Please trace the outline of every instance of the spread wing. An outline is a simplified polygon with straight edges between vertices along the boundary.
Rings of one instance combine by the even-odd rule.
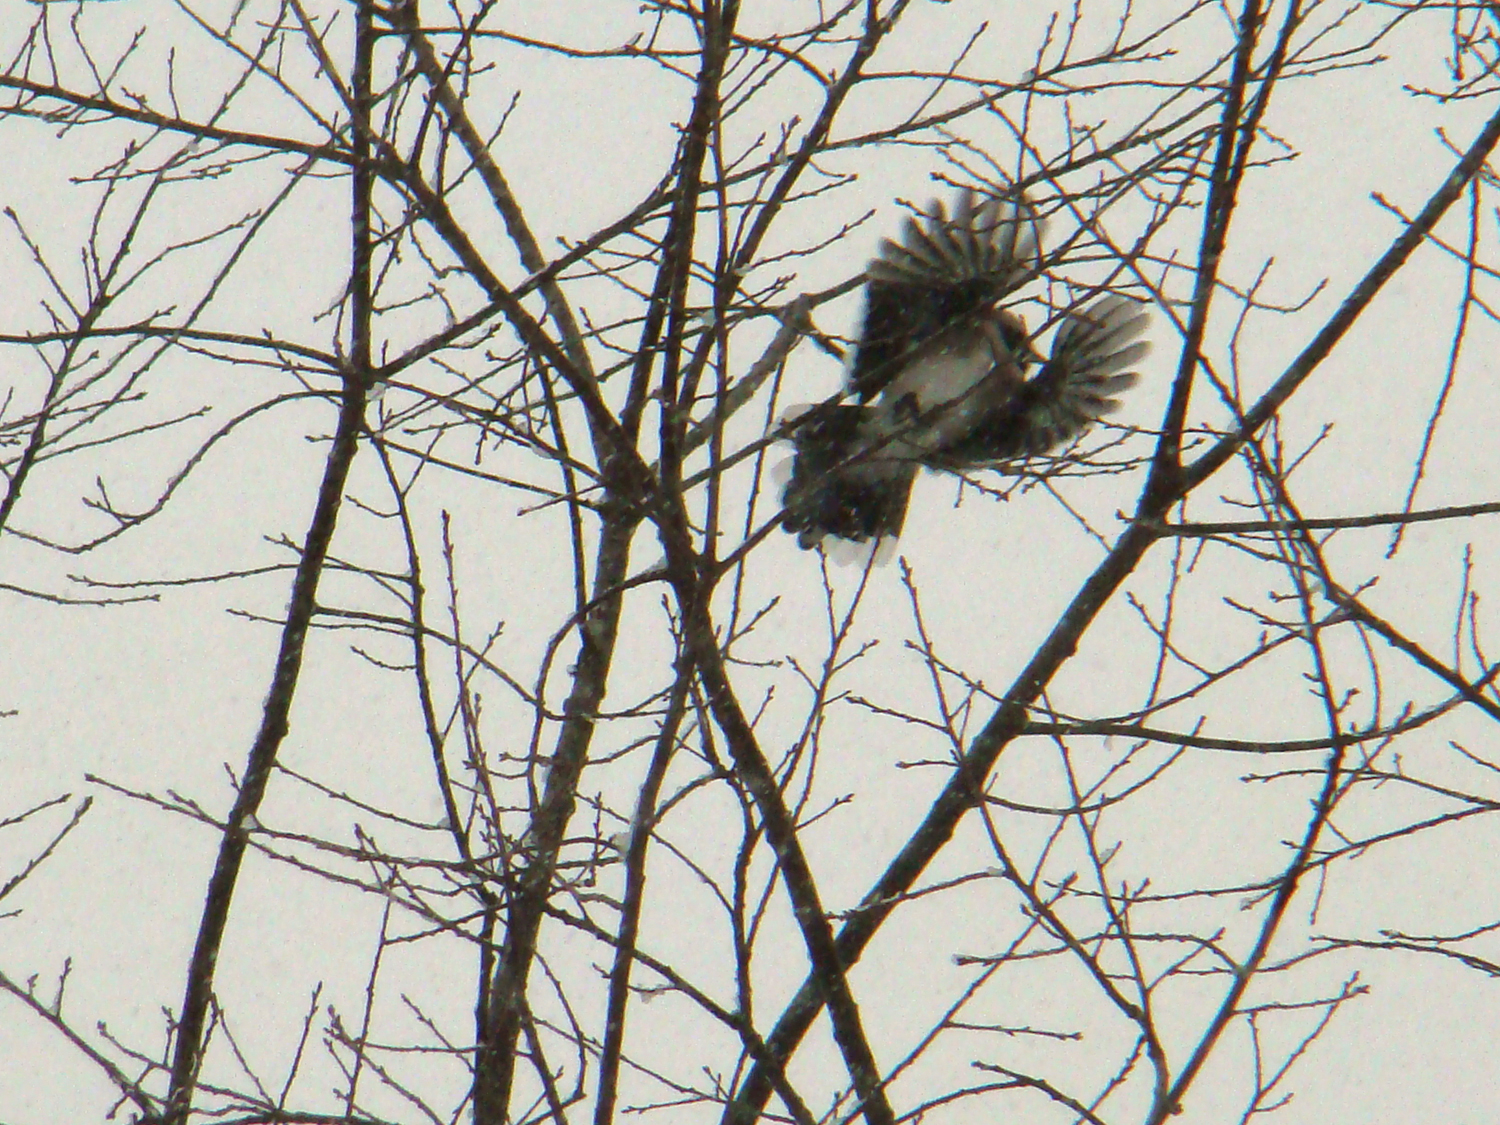
[[[1012,399],[978,420],[968,435],[927,461],[934,467],[953,469],[975,468],[1045,452],[1074,438],[1120,405],[1116,396],[1138,382],[1138,373],[1129,369],[1150,351],[1150,342],[1137,339],[1150,320],[1145,303],[1120,296],[1105,296],[1084,309],[1068,313],[1056,334],[1048,360],[1035,377],[1026,383]]]
[[[1039,270],[1041,223],[1025,196],[1018,191],[1002,196],[981,195],[969,188],[960,193],[950,216],[941,200],[931,203],[928,210],[907,219],[901,242],[883,239],[879,253],[868,265],[864,319],[850,375],[850,387],[860,402],[869,402],[892,382],[910,362],[944,333],[970,325],[988,314],[996,302],[1034,277]]]

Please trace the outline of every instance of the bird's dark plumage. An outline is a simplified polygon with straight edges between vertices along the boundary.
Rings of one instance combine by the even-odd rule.
[[[883,239],[878,256],[867,267],[866,304],[864,319],[850,375],[850,386],[861,402],[868,402],[893,381],[920,353],[941,350],[944,342],[956,333],[971,332],[992,315],[995,303],[1034,277],[1040,266],[1039,246],[1040,224],[1023,198],[982,197],[970,190],[961,192],[950,217],[940,201],[933,202],[929,213],[907,218],[902,242]]]
[[[1000,303],[1039,275],[1041,225],[1022,193],[983,197],[968,189],[960,193],[950,215],[940,202],[908,221],[900,244],[886,239],[867,269],[865,313],[849,376],[849,401],[817,405],[794,420],[792,473],[784,491],[783,526],[809,548],[829,536],[859,542],[899,534],[919,467],[956,471],[986,468],[1045,451],[1077,436],[1119,404],[1114,397],[1138,379],[1130,368],[1150,347],[1137,339],[1149,319],[1141,302],[1110,295],[1065,316],[1039,372],[1028,380],[1026,371],[1043,358],[1033,350],[1023,321]]]
[[[822,403],[800,416],[794,436],[795,455],[791,475],[784,492],[784,527],[799,532],[803,547],[815,545],[825,534],[860,543],[900,531],[918,463],[867,441],[869,408],[845,403]]]

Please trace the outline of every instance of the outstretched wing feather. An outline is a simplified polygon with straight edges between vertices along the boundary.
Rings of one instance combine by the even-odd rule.
[[[996,197],[965,190],[950,214],[940,200],[905,221],[902,241],[883,240],[879,254],[867,266],[866,306],[860,336],[850,374],[850,386],[861,402],[868,402],[898,375],[904,362],[941,331],[966,318],[977,315],[1033,276],[1039,264],[1040,221],[1023,195]]]
[[[964,470],[1043,453],[1073,439],[1120,405],[1117,396],[1138,382],[1138,373],[1130,369],[1150,352],[1149,342],[1136,339],[1149,323],[1149,312],[1141,301],[1108,295],[1084,309],[1069,313],[1055,336],[1051,357],[1037,376],[1025,384],[1015,398],[979,420],[971,432],[931,458],[933,467]]]

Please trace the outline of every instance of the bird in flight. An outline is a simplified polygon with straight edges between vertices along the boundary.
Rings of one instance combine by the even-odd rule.
[[[940,201],[907,220],[901,242],[885,239],[866,272],[865,311],[843,401],[818,404],[792,420],[794,458],[783,496],[783,525],[807,549],[829,537],[861,543],[899,535],[919,468],[958,472],[994,467],[1047,451],[1076,437],[1120,404],[1115,397],[1139,378],[1130,368],[1150,350],[1138,337],[1150,319],[1143,302],[1109,294],[1063,316],[1048,358],[1035,351],[1022,318],[1001,302],[1041,274],[1041,223],[1021,191],[986,196],[965,188],[949,213]]]

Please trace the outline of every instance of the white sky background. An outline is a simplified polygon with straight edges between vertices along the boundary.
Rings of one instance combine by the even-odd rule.
[[[64,607],[0,590],[0,712],[0,819],[64,792],[95,797],[86,822],[1,910],[0,970],[47,993],[70,958],[66,1011],[76,1026],[158,1052],[166,1007],[177,1007],[217,839],[206,829],[85,782],[85,773],[164,796],[172,790],[220,813],[258,725],[276,643],[275,628],[226,613],[280,614],[290,576],[283,571],[239,582],[164,590],[160,602],[106,609]],[[1292,304],[1329,282],[1303,313],[1252,320],[1239,351],[1246,386],[1268,386],[1400,228],[1371,192],[1414,214],[1451,166],[1435,128],[1462,148],[1493,108],[1488,99],[1440,106],[1401,87],[1442,83],[1447,21],[1435,12],[1406,24],[1381,46],[1390,62],[1288,86],[1266,124],[1301,155],[1250,175],[1223,274],[1243,286],[1272,258],[1267,299]],[[1493,1120],[1500,1108],[1493,1063],[1500,1011],[1490,980],[1453,962],[1377,953],[1313,960],[1278,997],[1329,995],[1355,968],[1371,993],[1346,1007],[1295,1074],[1280,1124]],[[1398,510],[1444,366],[1463,280],[1460,265],[1431,247],[1421,250],[1287,411],[1283,435],[1298,449],[1331,420],[1336,430],[1293,481],[1308,515]],[[999,505],[931,475],[919,482],[900,548],[921,584],[925,617],[942,658],[1003,691],[1104,552],[1041,488]],[[481,82],[498,107],[523,92],[495,151],[545,248],[592,233],[662,176],[690,87],[638,63],[561,64],[551,55],[495,48],[504,63]],[[214,449],[160,517],[94,553],[70,558],[0,538],[0,583],[79,596],[69,574],[116,581],[197,575],[287,561],[267,537],[303,535],[322,464],[332,410],[309,402],[266,414]],[[355,1021],[379,923],[380,902],[252,857],[243,876],[215,987],[247,1052],[279,1084],[312,990]],[[1244,785],[1237,779],[1284,763],[1193,750],[1167,781],[1132,801],[1107,830],[1123,842],[1117,875],[1165,889],[1270,876],[1305,823],[1317,778]],[[315,637],[281,761],[373,804],[430,820],[440,816],[409,687],[352,654],[347,634]],[[543,644],[568,613],[570,585],[559,510],[517,518],[521,497],[448,479],[427,493],[418,522],[435,544],[440,510],[451,509],[467,631],[478,637],[503,620],[506,666],[530,684]],[[919,821],[946,772],[895,766],[944,754],[910,727],[845,706],[830,709],[814,806],[853,793],[855,801],[804,834],[830,910],[854,904]],[[1381,929],[1447,934],[1495,919],[1494,825],[1481,815],[1336,868],[1314,923],[1306,890],[1288,931],[1378,939]],[[203,424],[43,466],[16,513],[16,526],[71,540],[101,526],[79,501],[99,475],[122,508],[148,501],[185,454],[236,410],[292,388],[284,375],[175,356],[152,375],[152,418],[213,403]],[[877,1055],[887,1066],[913,1045],[909,1033],[969,980],[951,955],[994,953],[1016,917],[1013,895],[929,897],[886,928],[853,976]],[[941,1089],[981,1080],[974,1057],[1070,1079],[1113,1065],[1124,1030],[1068,971],[1007,969],[967,1019],[1086,1032],[1077,1045],[973,1035],[936,1052],[892,1090],[898,1111]],[[326,342],[345,258],[346,180],[306,187],[247,258],[206,326]],[[1386,530],[1344,533],[1329,554],[1351,584],[1380,573],[1372,605],[1445,656],[1468,543],[1482,593],[1500,542],[1484,519],[1415,527],[1389,564]],[[871,207],[876,218],[814,257],[776,264],[765,276],[800,270],[789,291],[822,289],[855,274],[901,214],[893,199],[926,200],[942,157],[932,148],[893,147],[831,156],[827,168],[860,172],[857,184],[792,209],[767,253],[819,240]],[[73,283],[96,192],[67,182],[119,152],[129,129],[72,130],[7,117],[0,193]],[[109,1084],[16,1001],[0,996],[0,1124],[100,1121],[113,1099]],[[1492,501],[1500,489],[1493,325],[1475,324],[1417,506]],[[992,22],[974,57],[997,76],[1024,70],[1043,4],[917,3],[880,66],[941,66],[982,20]],[[213,54],[176,9],[158,0],[126,0],[82,11],[90,40],[120,44],[146,24],[133,89],[153,90],[174,44],[183,115],[204,118],[222,91]],[[759,549],[745,602],[783,599],[742,655],[817,661],[825,641],[818,561],[779,533]],[[417,1035],[403,990],[460,1039],[471,1032],[473,956],[454,943],[393,952],[375,1036],[392,1042]],[[1056,681],[1050,698],[1061,711],[1116,714],[1140,702],[1145,633],[1118,597]],[[1207,734],[1274,739],[1318,736],[1320,711],[1300,679],[1306,652],[1292,649],[1200,708]],[[881,642],[846,687],[894,707],[932,708],[898,567],[874,575],[854,636]],[[642,940],[725,1001],[722,922],[699,883],[662,857]],[[1270,611],[1263,573],[1212,549],[1185,583],[1178,642],[1212,666],[1252,643],[1257,628],[1221,602],[1226,593]],[[495,26],[592,47],[617,45],[643,26],[634,3],[500,4]],[[632,1050],[697,1082],[699,1066],[732,1067],[734,1045],[676,1017],[671,995],[632,1012],[653,1029]],[[1463,711],[1402,744],[1404,760],[1427,777],[1485,793],[1495,787],[1447,750],[1450,738],[1494,760],[1492,731]],[[659,687],[664,646],[658,588],[628,603],[611,707]],[[213,213],[180,204],[152,218],[155,245],[262,206],[278,182],[270,167],[239,172],[229,202],[212,181],[181,196],[215,201]],[[11,227],[0,233],[0,334],[45,330],[37,274]],[[1177,1121],[1236,1121],[1244,1090],[1244,1030],[1235,1027]],[[276,779],[260,821],[352,842],[351,817]],[[672,831],[698,861],[722,870],[738,837],[729,804],[710,793]],[[1053,751],[1038,739],[1008,750],[997,790],[1018,801],[1061,801]],[[1112,538],[1144,475],[1065,481],[1064,495]],[[747,706],[775,679],[779,694],[760,731],[770,754],[796,733],[806,704],[787,675],[736,670]],[[1156,351],[1120,419],[1144,427],[1159,420],[1178,353],[1159,312]],[[390,527],[346,504],[334,555],[399,568]],[[929,1121],[1067,1120],[1038,1097],[958,1102]],[[787,401],[815,401],[837,390],[838,362],[804,344],[789,363]],[[1360,800],[1356,833],[1418,818],[1427,798],[1380,789]],[[492,746],[524,740],[526,710],[492,681],[483,686]],[[0,834],[1,882],[62,822],[62,812]],[[1228,41],[1221,17],[1201,14],[1180,44],[1188,72]],[[788,964],[761,963],[763,1020],[803,975],[799,940]],[[1381,716],[1444,694],[1405,670],[1387,681]],[[551,933],[556,962],[580,977],[607,959],[598,947]],[[769,96],[754,127],[809,111],[811,92],[788,82]],[[1163,542],[1125,587],[1155,606],[1172,545]],[[267,100],[236,109],[257,128],[307,133],[285,104]],[[969,821],[927,880],[968,870],[982,841]],[[381,322],[393,353],[435,323],[429,308]],[[1243,484],[1233,468],[1194,502],[1193,519],[1252,517],[1206,500]],[[8,347],[0,383],[35,395],[35,359]],[[365,583],[332,575],[323,605],[379,605]],[[386,497],[372,457],[360,456],[351,494],[382,508]],[[1223,898],[1200,908],[1242,940],[1255,917]],[[300,1104],[317,1104],[338,1077],[315,1051]],[[889,107],[854,98],[840,135],[889,119]],[[849,334],[859,307],[854,297],[816,313],[823,330]],[[116,322],[185,300],[153,289],[133,296]],[[815,1029],[793,1073],[838,1064]],[[19,4],[0,16],[7,56],[34,15]],[[1130,112],[1142,93],[1080,102],[1099,119]],[[1186,1001],[1163,1018],[1186,1037],[1211,1009]],[[589,776],[588,792],[635,778],[630,764]],[[396,852],[434,844],[379,827],[381,843]],[[777,4],[751,3],[748,26],[775,25]],[[654,538],[639,537],[632,571],[660,557]],[[594,287],[598,319],[631,309]],[[1230,323],[1226,305],[1208,347],[1221,360]],[[430,553],[426,580],[441,613],[439,556]],[[1080,753],[1104,760],[1120,746],[1080,739]],[[495,220],[476,211],[478,235],[503,243]],[[554,705],[566,689],[563,655],[549,684]],[[1462,241],[1462,202],[1440,229]],[[356,641],[394,663],[405,647]],[[748,338],[734,355],[742,371],[760,340]],[[1352,684],[1361,657],[1343,641]],[[687,1109],[658,1121],[713,1119]],[[1009,823],[1023,852],[1032,828]],[[1359,18],[1333,35],[1360,40]],[[397,1101],[378,1110],[416,1121]],[[1014,159],[996,132],[995,159]]]

